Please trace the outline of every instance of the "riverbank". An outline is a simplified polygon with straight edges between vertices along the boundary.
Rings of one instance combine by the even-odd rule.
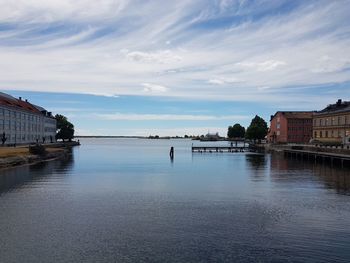
[[[29,151],[29,146],[12,147],[0,147],[0,169],[3,169],[17,166],[33,164],[39,162],[48,161],[60,158],[67,156],[70,152],[71,147],[80,145],[79,142],[66,142],[64,143],[58,143],[48,144],[44,145],[45,153],[41,154],[34,154]]]

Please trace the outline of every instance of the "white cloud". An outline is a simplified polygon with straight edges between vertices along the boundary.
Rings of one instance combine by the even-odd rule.
[[[267,86],[263,86],[256,88],[260,91],[262,91],[267,90],[272,88],[268,86]]]
[[[226,83],[224,80],[220,79],[210,79],[208,82],[208,83],[213,84],[222,85]]]
[[[142,84],[144,87],[143,91],[146,92],[164,92],[168,91],[168,88],[164,86],[148,83],[144,83]]]
[[[131,52],[123,50],[127,58],[134,61],[138,62],[157,63],[165,64],[177,62],[182,60],[181,56],[176,55],[171,51],[167,50],[163,50],[154,52],[145,52],[137,51]]]
[[[114,16],[124,9],[129,1],[123,0],[99,0],[98,2],[93,0],[45,0],[47,1],[39,0],[0,0],[0,20],[5,20],[9,22],[14,21],[29,21],[35,23],[43,23],[59,21],[73,20],[80,21],[78,20],[98,19],[112,17]]]
[[[241,62],[237,63],[237,66],[241,66],[241,67],[255,70],[263,72],[268,71],[274,70],[281,66],[286,65],[286,62],[282,61],[274,60],[265,60],[267,61],[259,62]]]
[[[350,67],[350,58],[346,58],[340,57],[342,58],[332,58],[327,55],[323,55],[316,63],[316,67],[310,70],[314,73],[330,73],[340,71]]]
[[[283,92],[291,87],[339,84],[350,81],[348,71],[350,60],[350,45],[348,16],[350,6],[341,1],[321,1],[312,4],[304,3],[294,10],[281,15],[273,11],[284,1],[257,1],[253,4],[247,4],[243,1],[202,1],[198,0],[162,1],[104,0],[98,2],[91,0],[18,0],[14,1],[0,0],[0,23],[11,25],[8,29],[0,31],[0,89],[84,93],[110,96],[127,95],[149,95],[153,94],[196,99],[271,101],[281,102],[288,99],[297,99],[300,92],[286,98]],[[270,15],[254,20],[255,15],[261,11]],[[229,15],[233,19],[226,24],[221,20]],[[236,20],[234,13],[240,18],[246,16],[253,19]],[[258,87],[269,87],[275,93],[263,95],[271,90]],[[211,21],[215,26],[209,28]],[[259,97],[255,96],[259,88]],[[140,91],[140,82],[143,87]]]
[[[111,114],[95,114],[94,117],[105,120],[116,120],[139,121],[202,121],[225,120],[236,120],[249,119],[250,116],[240,115],[226,115],[222,116],[204,115],[185,115],[163,114],[144,114],[122,113],[115,113]]]
[[[208,80],[208,83],[213,84],[219,85],[232,84],[242,82],[235,78],[226,78],[218,77],[220,78],[215,78]]]

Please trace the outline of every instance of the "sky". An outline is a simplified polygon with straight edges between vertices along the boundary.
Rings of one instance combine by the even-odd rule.
[[[254,116],[259,115],[267,121],[276,111],[307,110],[319,110],[339,99],[350,100],[350,0],[293,0],[181,0],[177,1],[141,0],[0,0],[0,90],[16,97],[20,96],[53,112],[66,115],[75,126],[76,135],[141,135],[196,135],[218,132],[224,136],[229,125],[239,123],[247,127]]]

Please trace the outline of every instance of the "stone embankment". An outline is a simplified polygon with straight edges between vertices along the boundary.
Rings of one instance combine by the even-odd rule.
[[[267,152],[283,152],[286,150],[301,150],[313,152],[331,153],[338,154],[350,155],[350,147],[344,146],[343,147],[339,146],[321,146],[311,145],[303,144],[305,145],[284,144],[264,144],[266,145],[261,145],[261,149],[264,149],[266,153]]]
[[[70,154],[71,147],[74,146],[81,145],[77,142],[68,142],[66,143],[58,143],[48,144],[44,145],[45,152],[41,154],[34,154],[29,151],[29,146],[14,147],[0,147],[0,169],[8,168],[11,167],[31,164],[46,161],[52,160],[64,157]]]

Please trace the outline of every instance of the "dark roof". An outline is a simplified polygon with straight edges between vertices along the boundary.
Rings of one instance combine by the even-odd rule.
[[[337,113],[350,112],[350,101],[346,101],[338,100],[335,104],[331,104],[327,106],[327,107],[320,111],[318,111],[314,114],[317,115],[326,115],[332,113]]]
[[[312,111],[277,111],[274,116],[273,114],[271,117],[271,121],[278,113],[281,113],[285,118],[290,119],[311,119],[313,115],[314,112]]]
[[[32,113],[41,114],[41,111],[39,110],[33,105],[27,101],[24,101],[20,99],[17,99],[7,94],[0,92],[0,105],[5,105],[3,106],[12,107],[21,110],[27,111]]]

